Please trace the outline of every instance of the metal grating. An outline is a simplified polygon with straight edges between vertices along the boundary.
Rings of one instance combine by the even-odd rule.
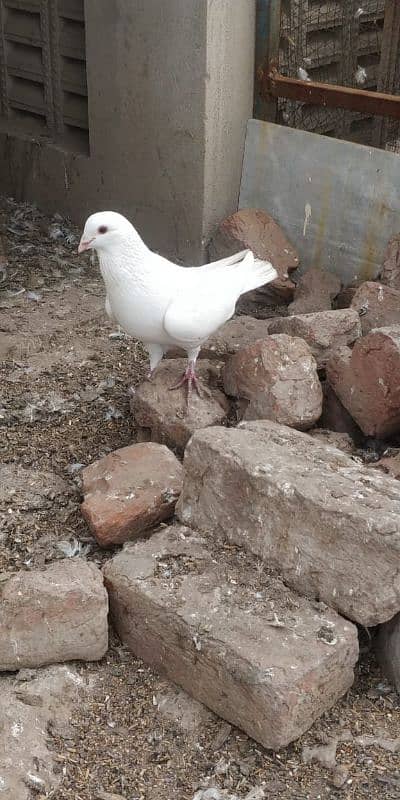
[[[281,29],[279,53],[279,71],[285,76],[363,89],[378,90],[396,94],[400,93],[400,65],[399,42],[392,42],[392,64],[385,58],[393,32],[385,22],[385,14],[392,3],[384,0],[282,0],[281,13]],[[377,145],[400,152],[399,122],[388,122],[367,114],[307,105],[297,102],[280,99],[278,105],[280,120],[283,124],[370,145]],[[391,69],[391,80],[386,79]]]
[[[0,53],[1,129],[54,141],[73,151],[88,152],[89,144],[84,11],[84,0],[0,0]]]

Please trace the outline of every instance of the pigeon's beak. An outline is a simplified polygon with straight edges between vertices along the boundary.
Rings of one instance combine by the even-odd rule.
[[[78,254],[80,254],[90,249],[94,240],[95,237],[89,240],[84,240],[82,236],[79,245],[78,250]]]

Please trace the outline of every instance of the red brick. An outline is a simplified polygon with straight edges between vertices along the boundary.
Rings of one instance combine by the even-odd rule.
[[[218,386],[220,379],[221,365],[218,361],[198,360],[196,367],[196,371],[203,388],[201,398],[194,389],[187,406],[186,387],[171,392],[169,388],[178,382],[187,365],[187,361],[179,359],[168,359],[160,363],[152,380],[143,383],[132,394],[131,409],[141,440],[163,443],[179,452],[183,451],[190,437],[195,430],[226,421],[230,408],[230,403]]]
[[[363,284],[358,288],[353,298],[351,306],[357,313],[361,312],[360,319],[363,335],[368,334],[372,329],[384,327],[400,323],[400,291],[383,285],[380,283],[370,281]]]
[[[82,472],[84,499],[81,509],[84,516],[100,545],[106,547],[136,538],[147,530],[173,515],[176,502],[181,490],[182,480],[182,467],[176,457],[166,446],[153,443],[139,443],[117,450],[89,466]]]
[[[149,541],[130,545],[105,565],[104,571],[114,626],[122,640],[136,655],[167,676],[195,698],[268,748],[277,749],[296,739],[347,690],[353,680],[353,669],[358,653],[357,631],[353,625],[325,607],[320,610],[288,589],[274,573],[261,574],[255,559],[218,545],[213,535],[201,536],[179,526],[158,533]]]
[[[400,552],[400,487],[398,481],[359,463],[351,457],[320,442],[304,433],[266,420],[242,423],[236,428],[213,428],[196,432],[185,451],[183,491],[177,506],[177,515],[183,523],[201,531],[213,531],[237,546],[245,548],[271,566],[281,571],[284,581],[302,594],[319,598],[344,615],[368,627],[388,620],[400,610],[399,556]]]
[[[78,558],[58,561],[44,569],[19,573],[2,584],[0,612],[0,670],[14,670],[79,659],[91,661],[101,659],[108,648],[108,600],[101,573],[95,565]]]
[[[400,431],[400,383],[398,377],[400,373],[400,325],[374,330],[356,342],[352,351],[348,348],[342,348],[333,355],[327,366],[327,378],[335,393],[367,437],[385,438]]]
[[[224,371],[224,385],[226,393],[239,399],[240,415],[242,419],[269,419],[301,429],[308,429],[320,418],[322,407],[322,391],[317,372],[316,363],[307,344],[301,338],[294,338],[283,334],[270,336],[240,351],[226,363]]]
[[[276,301],[289,302],[293,297],[294,285],[289,276],[298,266],[299,258],[297,253],[278,224],[264,210],[250,209],[242,209],[226,219],[220,224],[209,245],[210,260],[214,260],[228,256],[244,249],[251,249],[258,258],[270,261],[278,272],[278,278],[256,292]]]
[[[307,314],[289,316],[269,321],[269,334],[277,334],[282,333],[291,336],[301,338],[308,344],[316,360],[319,369],[324,368],[334,350],[341,346],[353,344],[355,340],[361,336],[361,327],[358,313],[352,309],[325,311]]]

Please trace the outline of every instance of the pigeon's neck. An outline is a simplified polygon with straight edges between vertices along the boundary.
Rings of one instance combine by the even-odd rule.
[[[118,248],[113,248],[109,250],[104,250],[99,253],[99,260],[101,272],[107,287],[111,288],[125,282],[127,278],[134,279],[139,279],[146,270],[146,262],[149,251],[147,247],[136,232],[133,235],[118,244]]]

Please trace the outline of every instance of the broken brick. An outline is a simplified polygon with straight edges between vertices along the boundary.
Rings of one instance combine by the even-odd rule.
[[[176,502],[180,492],[182,483],[182,467],[175,455],[164,445],[152,443],[139,443],[115,451],[87,467],[82,472],[84,499],[81,507],[82,513],[100,545],[106,547],[121,543],[137,537],[150,528],[173,515]]]
[[[239,399],[239,414],[242,419],[271,419],[284,424],[304,430],[312,426],[320,417],[322,409],[322,390],[318,377],[316,363],[308,345],[301,338],[295,338],[282,334],[269,337],[241,350],[227,361],[224,370],[224,386],[227,394]]]
[[[177,514],[182,523],[202,531],[213,531],[237,546],[246,548],[265,562],[281,571],[284,581],[302,594],[318,598],[356,622],[368,626],[386,621],[400,610],[399,554],[400,550],[400,486],[398,481],[358,463],[350,456],[324,444],[306,434],[269,421],[243,422],[237,428],[212,428],[197,432],[192,438],[185,452],[183,490],[177,506]]]
[[[180,685],[193,697],[268,748],[278,749],[297,738],[348,689],[353,680],[353,669],[358,653],[357,631],[353,625],[325,607],[321,609],[290,591],[277,576],[269,576],[264,590],[257,591],[261,577],[255,558],[243,558],[232,549],[220,549],[213,536],[201,536],[180,525],[158,532],[151,540],[128,545],[104,567],[113,623],[121,639],[136,655]]]
[[[400,383],[398,379],[400,372],[400,325],[375,329],[355,343],[353,350],[345,347],[338,349],[333,355],[327,365],[327,380],[342,403],[367,437],[384,438],[400,431]]]
[[[325,311],[307,314],[289,316],[270,321],[269,334],[283,334],[304,339],[309,346],[316,360],[318,369],[324,368],[333,351],[342,345],[351,345],[362,334],[359,316],[353,309],[346,309],[335,311]]]

